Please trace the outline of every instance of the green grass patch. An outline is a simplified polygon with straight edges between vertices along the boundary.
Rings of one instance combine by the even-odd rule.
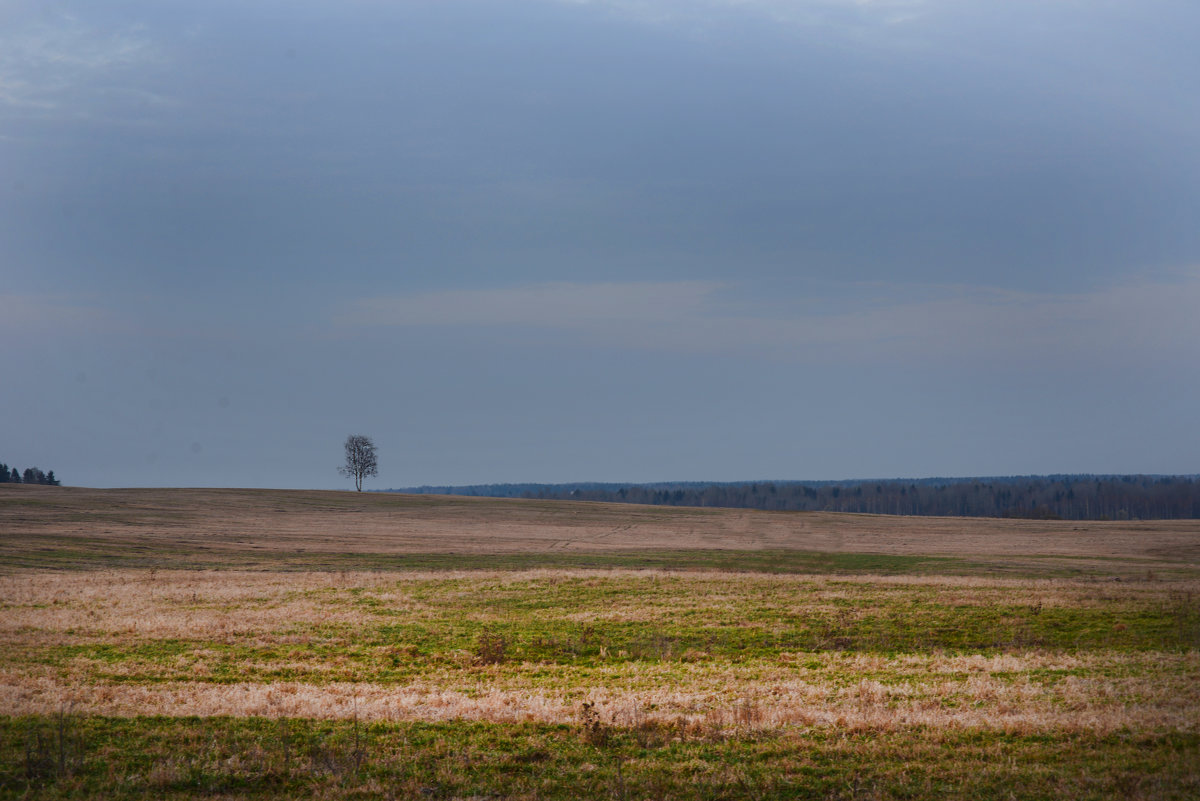
[[[1019,578],[1107,577],[1129,574],[1132,568],[1123,562],[1059,557],[1021,560],[859,553],[835,553],[792,550],[697,550],[571,551],[493,553],[464,553],[436,552],[401,554],[348,552],[262,551],[216,546],[191,546],[184,544],[137,544],[106,538],[36,535],[0,544],[0,572],[42,569],[58,570],[173,569],[196,570],[258,570],[303,572],[576,569],[606,570],[625,569],[744,572],[772,574],[1001,576]],[[1184,567],[1155,564],[1155,571],[1161,578],[1193,576],[1197,572]]]
[[[575,799],[583,798],[740,799],[942,798],[1103,799],[1122,797],[1190,799],[1200,794],[1200,735],[1100,735],[1051,732],[1029,736],[1000,733],[911,730],[851,733],[834,730],[785,731],[768,734],[742,735],[670,727],[614,728],[582,719],[577,725],[497,724],[458,722],[401,724],[254,718],[84,718],[0,717],[0,798],[111,798],[460,798]]]
[[[1181,652],[1200,647],[1200,607],[1189,596],[1122,591],[1103,595],[1087,585],[1052,590],[1053,604],[1001,587],[804,579],[779,576],[614,575],[586,574],[403,580],[368,586],[325,588],[239,601],[245,611],[302,601],[309,618],[231,631],[218,639],[139,636],[136,629],[118,632],[66,630],[42,643],[33,631],[5,648],[0,665],[49,665],[63,672],[85,670],[93,679],[114,682],[196,681],[220,683],[275,680],[403,682],[437,671],[476,664],[531,663],[587,668],[630,662],[674,663],[712,660],[732,664],[777,660],[781,654],[803,652],[896,653],[995,653],[1052,650],[1067,652]],[[200,597],[175,600],[180,608],[236,615],[238,611]]]

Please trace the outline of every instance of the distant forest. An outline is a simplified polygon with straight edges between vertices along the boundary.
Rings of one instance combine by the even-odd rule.
[[[36,467],[27,468],[22,472],[15,467],[10,467],[4,463],[0,463],[0,483],[19,483],[58,486],[62,483],[56,478],[53,470],[45,472]]]
[[[580,483],[570,484],[503,484],[460,486],[428,486],[384,491],[409,493],[616,502],[656,505],[739,508],[784,511],[828,511],[878,514],[1084,520],[1179,519],[1200,518],[1200,476],[1090,475],[1053,475],[1012,477],[899,479],[806,482],[768,481],[737,483],[688,482],[645,484]]]

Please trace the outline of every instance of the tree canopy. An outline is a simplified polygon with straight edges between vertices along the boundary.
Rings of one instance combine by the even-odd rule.
[[[377,462],[376,447],[369,437],[362,435],[349,435],[344,444],[344,463],[338,470],[343,476],[354,479],[357,492],[361,491],[364,477],[369,476],[377,476]]]
[[[56,477],[53,470],[45,472],[36,467],[30,467],[22,471],[15,467],[10,467],[0,461],[0,483],[18,483],[57,486],[62,484]]]

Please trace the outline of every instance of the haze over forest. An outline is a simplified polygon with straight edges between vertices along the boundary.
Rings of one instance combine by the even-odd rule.
[[[378,444],[380,476],[367,488],[512,482],[741,480],[748,476],[951,476],[1053,474],[1194,474],[1200,471],[1200,152],[1199,5],[1191,0],[1118,0],[1102,3],[808,0],[543,0],[374,3],[16,0],[0,9],[0,390],[4,458],[15,465],[53,465],[64,483],[89,486],[348,487],[336,472],[346,435],[366,433]]]
[[[998,517],[1051,520],[1061,519],[1088,520],[1200,519],[1200,476],[1098,476],[1076,475],[814,481],[699,482],[535,484],[499,484],[468,486],[426,486],[384,491],[423,494],[608,502],[673,506],[741,508],[775,511],[818,511],[900,515]]]

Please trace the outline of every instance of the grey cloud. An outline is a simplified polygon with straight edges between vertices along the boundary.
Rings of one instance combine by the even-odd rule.
[[[353,259],[357,286],[395,290],[393,263],[405,264],[401,286],[486,284],[497,270],[526,281],[721,279],[730,268],[767,280],[800,273],[862,280],[906,276],[925,282],[963,280],[1012,288],[1070,288],[1087,268],[1091,279],[1121,275],[1133,265],[1157,268],[1195,262],[1200,249],[1196,102],[1182,45],[1168,41],[1157,56],[1142,41],[1165,24],[1141,22],[1130,37],[1099,24],[1132,4],[1116,3],[1084,16],[1071,5],[1017,2],[1006,16],[988,4],[812,2],[634,2],[630,8],[728,16],[702,45],[648,26],[596,19],[597,10],[531,1],[499,6],[485,3],[328,5],[303,2],[282,22],[263,4],[133,4],[156,17],[142,30],[135,15],[90,26],[67,20],[63,37],[91,41],[145,40],[137,57],[163,57],[138,71],[120,46],[107,70],[120,78],[72,95],[51,154],[44,128],[24,127],[26,194],[7,199],[8,254],[26,263],[43,263],[80,283],[135,286],[185,282],[199,269],[222,294],[249,270],[319,280],[329,264]],[[826,32],[772,24],[769,16],[796,10],[877,21],[885,53],[831,44]],[[916,52],[882,27],[921,31],[934,45]],[[106,128],[94,121],[136,115],[162,120],[161,126]],[[882,26],[887,13],[927,12],[919,24]],[[55,222],[71,212],[74,235],[65,238]],[[168,93],[180,108],[162,114]]]
[[[129,331],[131,327],[127,319],[101,304],[64,293],[46,294],[0,293],[0,331],[10,335],[35,335],[42,339],[48,337],[110,334]]]
[[[343,326],[533,327],[631,348],[716,353],[764,349],[805,359],[832,357],[866,362],[902,357],[909,361],[1028,358],[1032,362],[1067,359],[1118,364],[1158,357],[1186,356],[1200,339],[1200,271],[1186,271],[1174,279],[1122,284],[1076,293],[1040,293],[948,287],[928,287],[920,299],[911,286],[900,291],[906,300],[890,300],[887,286],[848,287],[836,303],[840,310],[823,314],[821,298],[808,297],[803,313],[781,316],[777,303],[729,299],[730,284],[711,282],[571,284],[561,283],[490,290],[468,290],[361,299],[339,313],[337,323]]]
[[[23,348],[0,349],[5,407],[30,410],[7,459],[55,448],[54,467],[91,460],[94,481],[236,481],[328,486],[321,449],[360,428],[404,444],[410,483],[579,477],[648,478],[795,474],[802,453],[808,476],[924,471],[1194,470],[1198,275],[1168,270],[1200,263],[1199,10],[1194,0],[896,2],[745,0],[356,2],[261,0],[15,0],[0,4],[0,327]],[[179,383],[156,382],[163,431],[174,431],[186,463],[133,464],[164,444],[144,426],[142,374],[147,366],[178,365]],[[365,380],[367,408],[346,409],[339,387]],[[98,438],[84,450],[64,419]]]
[[[48,109],[59,108],[83,88],[106,88],[137,93],[143,100],[147,94],[144,90],[109,85],[115,78],[163,57],[140,24],[133,24],[108,27],[90,25],[74,15],[59,14],[48,20],[38,20],[16,25],[0,35],[0,103],[15,108]]]
[[[896,24],[919,16],[934,4],[927,0],[556,0],[567,5],[584,6],[590,5],[609,9],[633,19],[650,23],[697,22],[732,13],[756,15],[773,21],[807,25],[855,22],[862,24]]]
[[[715,282],[686,281],[654,283],[604,283],[598,284],[556,283],[488,290],[461,290],[425,293],[406,297],[370,298],[358,301],[336,319],[340,324],[424,326],[430,325],[471,326],[520,325],[569,329],[605,329],[614,325],[652,325],[660,321],[676,322],[694,319],[702,311],[708,297],[721,285]]]

